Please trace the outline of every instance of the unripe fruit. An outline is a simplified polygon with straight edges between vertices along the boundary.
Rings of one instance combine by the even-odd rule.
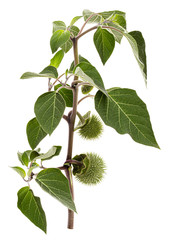
[[[87,85],[83,85],[81,88],[82,93],[84,94],[88,94],[93,88],[93,86]]]
[[[98,154],[92,153],[88,153],[84,156],[86,157],[82,160],[83,164],[81,168],[77,169],[77,173],[75,170],[75,175],[76,179],[82,183],[89,185],[94,185],[100,183],[104,176],[106,168],[105,164],[102,158],[97,155]]]
[[[100,120],[96,115],[92,115],[89,120],[84,126],[79,129],[79,132],[80,136],[88,140],[92,140],[98,138],[102,134],[103,130],[103,126]]]

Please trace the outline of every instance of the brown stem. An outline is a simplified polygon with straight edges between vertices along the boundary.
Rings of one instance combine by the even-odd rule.
[[[72,87],[73,93],[73,110],[68,115],[69,133],[68,144],[68,148],[66,161],[72,159],[73,142],[74,134],[74,130],[75,120],[77,112],[78,98],[78,90],[77,85],[75,85]],[[72,196],[73,202],[74,200],[74,191],[73,184],[72,169],[71,164],[70,162],[70,166],[67,167],[65,171],[66,175],[67,179],[68,178],[70,190]],[[77,43],[77,39],[73,38],[72,40],[73,42],[74,58],[74,62],[76,66],[79,62],[78,51]],[[68,209],[68,227],[69,229],[73,229],[74,227],[74,213],[72,210]],[[74,81],[78,80],[78,78],[76,75],[74,78]]]

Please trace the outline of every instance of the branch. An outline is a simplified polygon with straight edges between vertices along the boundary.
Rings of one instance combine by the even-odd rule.
[[[86,96],[82,98],[78,101],[78,105],[79,104],[85,99],[89,97],[94,97],[94,95],[86,95]]]
[[[89,16],[83,25],[78,34],[77,37],[81,34],[84,28],[88,22],[93,16],[97,15],[99,14],[94,13],[93,14]]]

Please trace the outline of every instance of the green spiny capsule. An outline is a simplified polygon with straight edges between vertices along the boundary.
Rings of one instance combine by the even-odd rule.
[[[82,167],[78,170],[80,171],[75,172],[75,175],[76,179],[82,183],[89,185],[95,185],[101,182],[104,176],[106,168],[105,164],[102,158],[97,155],[98,154],[92,153],[87,153],[84,158]]]
[[[83,85],[81,88],[82,93],[84,94],[88,94],[93,88],[93,86],[87,85]]]
[[[92,115],[89,120],[84,126],[79,129],[79,132],[80,136],[88,140],[92,140],[97,138],[100,137],[103,131],[103,126],[100,120],[96,115]]]

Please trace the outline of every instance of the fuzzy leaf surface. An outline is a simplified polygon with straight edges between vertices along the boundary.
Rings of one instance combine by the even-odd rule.
[[[30,120],[27,125],[26,130],[28,140],[29,144],[32,149],[35,149],[40,142],[45,138],[47,134],[42,128],[38,122],[36,118],[34,118]]]
[[[64,176],[60,170],[55,168],[50,168],[48,169],[42,170],[37,176],[36,181],[44,191],[45,191],[58,200],[65,206],[70,209],[76,212],[75,203],[74,205],[70,191],[68,179]]]
[[[73,94],[72,90],[65,88],[61,88],[59,91],[59,92],[62,96],[65,101],[66,105],[66,107],[72,107],[73,105]],[[55,85],[54,90],[56,91],[59,87],[63,86],[60,84],[56,84],[58,85]]]
[[[66,26],[64,22],[62,21],[54,21],[53,24],[53,33],[57,31],[58,30],[66,30]]]
[[[65,108],[65,102],[62,96],[54,91],[50,92],[47,92],[41,95],[37,100],[35,104],[34,109],[37,120],[44,131],[49,134],[53,134],[52,133],[58,125],[63,115]]]
[[[53,57],[50,61],[50,65],[56,68],[58,68],[64,56],[64,51],[63,50],[59,50]]]
[[[105,94],[106,94],[106,92],[103,81],[99,73],[95,67],[88,63],[84,62],[77,64],[74,74],[82,78],[82,80],[89,83],[94,86],[100,90]]]
[[[71,21],[70,26],[74,25],[76,21],[77,22],[81,17],[82,19],[82,16],[78,16],[74,17]]]
[[[83,62],[87,62],[87,63],[91,64],[88,60],[80,55],[79,56],[79,63]],[[69,71],[72,72],[73,72],[75,65],[74,66],[74,61],[73,61],[70,66],[70,67]]]
[[[54,32],[50,40],[50,44],[52,52],[53,53],[57,51],[59,47],[60,47],[67,42],[70,37],[70,33],[71,32],[62,30],[58,30]]]
[[[26,174],[25,170],[22,168],[17,166],[15,167],[10,167],[15,171],[23,178],[25,178]]]
[[[131,46],[136,59],[138,63],[145,80],[146,83],[147,76],[147,72],[146,57],[145,42],[141,32],[137,31],[131,31],[133,32],[125,33],[124,35],[127,39]]]
[[[40,198],[35,196],[34,195],[32,190],[28,187],[22,187],[18,192],[18,201],[17,205],[21,212],[34,224],[46,233],[46,225],[47,227],[46,221],[46,217],[43,209],[41,205]]]
[[[21,79],[26,79],[38,77],[54,78],[56,79],[58,76],[58,74],[56,68],[52,66],[48,66],[39,73],[38,74],[33,72],[25,72],[21,77]]]
[[[104,65],[111,55],[114,49],[115,45],[115,40],[113,35],[107,30],[100,27],[99,27],[94,34],[94,43],[103,64]]]
[[[42,161],[47,160],[49,160],[54,157],[59,155],[62,147],[60,146],[53,146],[47,153],[43,154],[41,154],[37,157],[35,158],[37,159],[41,159]]]
[[[159,148],[154,135],[151,124],[150,119],[145,103],[139,98],[134,90],[130,89],[114,88],[110,88],[112,89],[107,90],[108,96],[107,96],[100,91],[97,92],[95,98],[95,108],[106,125],[107,125],[115,129],[118,133],[123,134],[128,133],[132,138],[135,141],[142,144]]]

